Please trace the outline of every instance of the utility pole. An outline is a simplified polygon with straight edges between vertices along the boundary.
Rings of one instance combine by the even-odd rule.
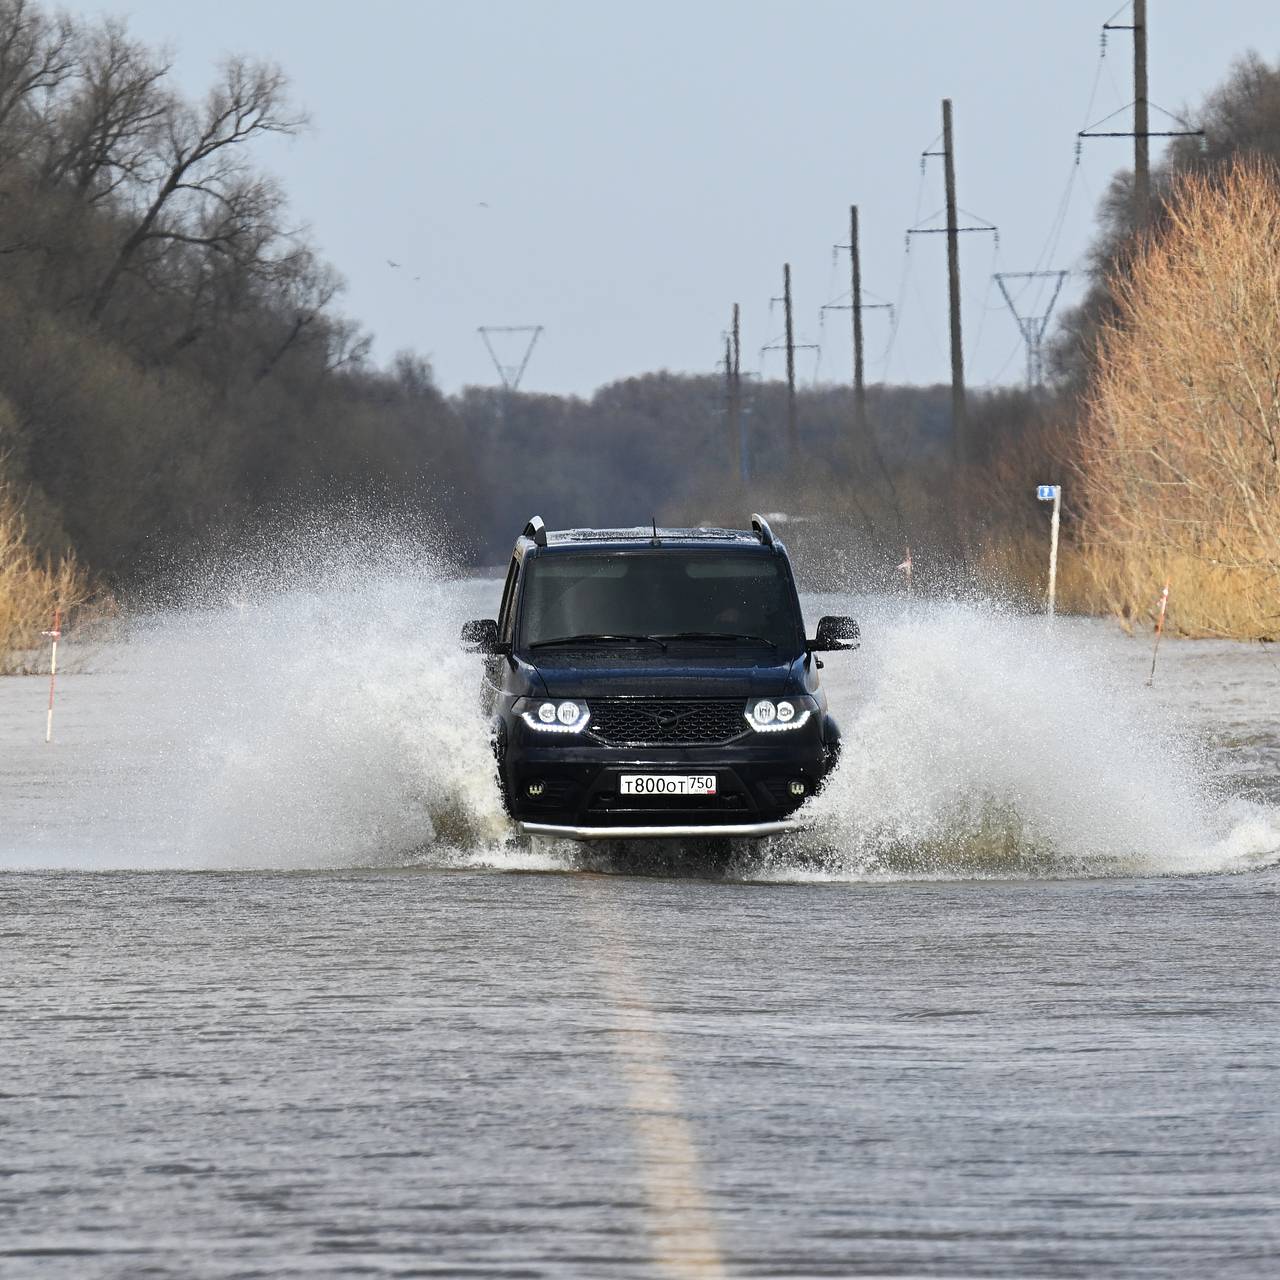
[[[790,264],[786,263],[784,267],[784,296],[786,365],[788,389],[787,413],[788,449],[790,461],[794,467],[798,457],[798,431],[796,405],[795,357]]]
[[[945,182],[950,330],[950,351],[952,386],[953,438],[953,467],[956,481],[961,476],[967,460],[967,422],[962,343],[957,211],[952,110],[951,99],[943,99],[943,150]]]
[[[1149,126],[1148,43],[1147,0],[1132,0],[1132,24],[1103,23],[1102,50],[1105,57],[1107,31],[1133,31],[1134,44],[1133,79],[1135,97],[1133,102],[1134,126],[1133,131],[1098,130],[1092,125],[1078,133],[1078,138],[1133,138],[1134,148],[1133,210],[1134,230],[1141,231],[1150,219],[1151,190],[1150,181],[1150,138],[1203,136],[1203,130],[1190,129],[1151,131]],[[1097,123],[1104,124],[1111,120],[1109,116]],[[1081,144],[1077,141],[1077,164]],[[1170,114],[1157,107],[1164,116]],[[1175,116],[1179,123],[1186,123]]]
[[[725,338],[724,365],[725,391],[725,414],[727,451],[726,456],[728,463],[731,478],[736,464],[738,450],[734,420],[734,398],[732,360],[732,336],[726,333]]]
[[[1147,0],[1133,0],[1134,71],[1134,208],[1135,228],[1140,229],[1147,225],[1150,209],[1150,183],[1147,48]]]
[[[854,204],[850,209],[851,306],[852,318],[854,399],[854,421],[856,438],[864,439],[867,429],[864,371],[864,359],[858,207]]]
[[[847,245],[834,245],[833,250],[847,249],[851,255],[850,300],[849,305],[833,302],[820,307],[820,322],[826,311],[850,310],[853,350],[854,427],[853,438],[854,451],[866,448],[884,480],[898,523],[901,528],[901,512],[896,491],[874,433],[871,429],[866,407],[863,314],[864,310],[886,310],[892,323],[894,304],[885,302],[865,303],[862,297],[858,206],[850,207],[850,239]],[[874,535],[874,523],[857,502],[856,496],[854,500],[870,533]]]
[[[958,226],[956,190],[954,144],[951,99],[943,99],[943,151],[925,151],[922,155],[922,171],[927,158],[940,155],[944,161],[946,212],[946,228],[918,227],[907,229],[908,244],[912,235],[944,233],[947,237],[951,375],[952,387],[953,520],[958,532],[962,532],[965,525],[960,479],[968,460],[967,409],[964,376],[959,270],[958,235],[963,232],[993,233],[998,246],[998,228],[990,224]]]
[[[966,394],[964,372],[959,271],[959,234],[965,232],[992,233],[998,248],[1000,231],[992,224],[958,226],[952,103],[949,98],[942,101],[943,126],[941,151],[926,150],[921,156],[921,170],[923,175],[928,157],[940,156],[944,159],[946,223],[944,227],[915,226],[907,230],[908,250],[911,236],[926,234],[946,234],[947,240],[950,352],[952,385],[952,441],[951,524],[963,554],[967,525],[967,514],[964,496],[963,474],[969,459]]]
[[[834,245],[833,250],[848,249],[851,259],[850,304],[829,303],[820,308],[820,317],[828,311],[850,310],[852,325],[853,361],[854,417],[855,440],[864,438],[868,430],[868,419],[866,410],[863,312],[867,310],[888,310],[892,322],[894,308],[892,303],[867,303],[862,300],[858,206],[850,206],[850,239],[848,245]]]
[[[745,470],[745,451],[742,433],[741,400],[741,364],[740,309],[738,303],[733,303],[733,309],[730,342],[729,399],[728,403],[731,444],[731,475],[738,474]]]
[[[794,468],[799,460],[799,443],[797,414],[795,353],[799,350],[820,350],[816,344],[799,344],[795,343],[790,263],[783,267],[784,291],[781,298],[771,298],[769,303],[782,302],[784,306],[785,322],[785,333],[783,344],[770,344],[761,348],[761,358],[768,351],[783,349],[786,356],[787,390],[787,443],[789,463]]]
[[[745,442],[742,437],[740,338],[740,323],[739,304],[735,303],[733,307],[731,330],[725,335],[725,353],[724,360],[729,473],[731,480],[745,474]]]

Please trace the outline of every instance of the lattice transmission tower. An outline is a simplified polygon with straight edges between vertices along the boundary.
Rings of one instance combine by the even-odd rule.
[[[535,345],[543,329],[543,325],[527,325],[523,326],[480,326],[477,331],[481,337],[497,371],[503,387],[508,393],[517,391],[527,368]],[[518,362],[509,364],[502,361],[492,339],[492,335],[522,335],[527,338],[522,355]]]
[[[998,285],[1006,303],[1018,326],[1026,346],[1027,373],[1026,377],[1028,389],[1040,389],[1044,383],[1043,339],[1059,295],[1069,272],[1064,269],[1025,272],[996,272],[993,277]],[[1005,284],[1010,280],[1037,280],[1042,279],[1054,280],[1054,285],[1047,305],[1042,314],[1024,315],[1019,312],[1016,300]]]

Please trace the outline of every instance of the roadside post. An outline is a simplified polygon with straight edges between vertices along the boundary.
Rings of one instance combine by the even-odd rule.
[[[55,606],[52,630],[42,632],[42,636],[51,637],[51,667],[46,729],[46,743],[50,743],[52,739],[52,730],[56,681],[58,639],[61,635],[60,620],[60,606]]]
[[[1166,615],[1171,583],[1171,577],[1167,578],[1160,598],[1159,610],[1155,632],[1152,663],[1148,679],[1145,683],[1147,687],[1152,687],[1156,668],[1156,663]]]
[[[1052,501],[1048,596],[1048,615],[1050,619],[1054,618],[1056,605],[1056,584],[1057,562],[1060,522],[1061,485],[1038,485],[1036,498],[1041,501]]]

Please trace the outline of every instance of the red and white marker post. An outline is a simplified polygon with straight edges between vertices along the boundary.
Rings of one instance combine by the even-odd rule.
[[[906,594],[910,597],[912,593],[912,559],[909,544],[905,547],[905,560],[895,567],[897,571],[901,571],[905,573]]]
[[[1145,684],[1150,688],[1153,684],[1159,647],[1164,625],[1170,590],[1171,577],[1167,579],[1160,598],[1151,669],[1149,677]]]
[[[43,635],[51,638],[51,671],[46,730],[46,743],[50,743],[52,739],[52,730],[56,681],[58,639],[61,634],[61,617],[60,606],[55,606],[52,630],[43,632]]]

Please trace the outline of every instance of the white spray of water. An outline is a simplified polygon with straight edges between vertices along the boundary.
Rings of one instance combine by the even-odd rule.
[[[456,645],[461,621],[495,611],[495,583],[451,580],[416,545],[311,538],[300,560],[308,574],[220,573],[204,580],[197,605],[147,616],[115,656],[118,674],[82,677],[86,698],[110,686],[112,706],[84,730],[99,734],[84,767],[110,784],[55,777],[39,813],[71,813],[71,822],[35,851],[0,851],[0,866],[286,868],[428,865],[559,871],[601,865],[602,851],[518,842],[500,811],[487,733],[477,702],[480,664]],[[1207,754],[1165,718],[1104,649],[991,605],[965,604],[865,612],[863,649],[826,663],[832,703],[845,728],[842,767],[811,807],[816,827],[804,837],[736,850],[730,872],[766,878],[842,879],[962,876],[1197,873],[1255,866],[1280,849],[1280,814],[1220,799]],[[105,811],[83,797],[109,795]]]
[[[186,714],[170,729],[174,768],[159,780],[166,799],[179,801],[173,852],[207,866],[315,867],[420,861],[426,849],[501,844],[507,827],[497,805],[490,748],[476,700],[477,666],[458,649],[457,638],[468,592],[426,568],[419,576],[395,579],[375,576],[360,585],[251,598],[242,609],[168,622],[146,642],[152,653],[180,652],[186,665],[178,693]]]
[[[909,611],[882,601],[863,627],[867,640],[857,657],[864,694],[847,718],[841,767],[811,807],[815,838],[827,848],[827,872],[834,875],[1091,874],[1172,874],[1244,869],[1280,852],[1280,813],[1225,796],[1211,755],[1186,720],[1172,713],[1115,661],[1114,650],[1062,622],[1054,626],[989,602],[919,605]]]

